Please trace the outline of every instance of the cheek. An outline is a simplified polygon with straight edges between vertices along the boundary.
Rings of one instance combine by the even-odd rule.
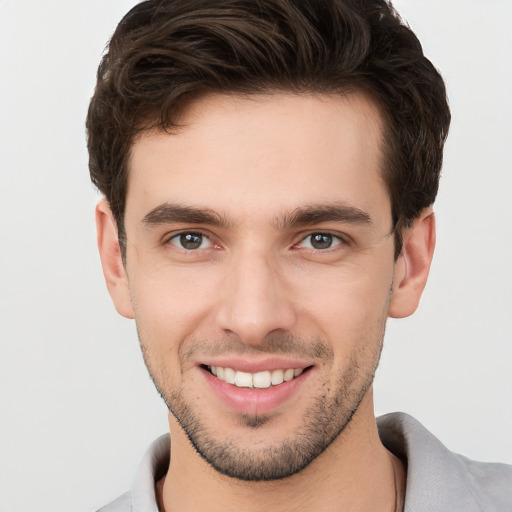
[[[297,319],[296,334],[315,336],[329,340],[343,337],[348,342],[375,328],[387,314],[387,305],[392,276],[392,265],[378,264],[384,259],[375,254],[369,254],[358,263],[350,262],[339,265],[297,265],[284,262],[276,267],[279,277],[271,281],[274,285],[282,288],[277,295],[295,310]],[[179,344],[186,336],[220,336],[216,322],[216,312],[221,309],[223,300],[228,300],[232,295],[228,289],[229,262],[203,263],[177,266],[164,263],[138,261],[138,265],[129,271],[131,295],[139,332],[144,341],[162,345],[161,350],[165,350],[169,345]]]
[[[163,337],[157,336],[150,336],[157,343],[173,340],[177,337],[182,338],[191,333],[199,324],[216,300],[222,279],[217,269],[180,267],[163,266],[148,268],[141,267],[130,276],[130,287],[137,325],[148,334],[162,333]]]
[[[333,331],[354,336],[365,331],[369,327],[387,316],[388,304],[392,279],[392,264],[386,268],[374,265],[351,265],[329,268],[317,272],[313,271],[305,272],[301,279],[295,281],[301,283],[300,290],[296,295],[301,297],[300,303],[303,315],[315,317],[318,324],[328,330],[331,335]]]
[[[334,354],[331,376],[336,383],[341,375],[348,385],[356,385],[373,373],[379,359],[384,335],[388,309],[390,280],[375,287],[375,280],[359,281],[329,288],[330,301],[326,296],[323,301],[319,299],[310,307],[315,307],[313,319],[310,315],[313,332],[317,333],[332,349]],[[337,386],[333,385],[332,389],[336,390]]]

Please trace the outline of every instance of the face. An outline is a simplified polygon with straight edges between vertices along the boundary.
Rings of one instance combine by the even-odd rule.
[[[221,473],[244,480],[266,480],[286,477],[303,469],[338,438],[368,395],[380,353],[389,305],[396,288],[393,284],[395,266],[390,203],[382,177],[381,130],[378,109],[362,95],[336,96],[282,94],[245,98],[222,95],[211,96],[190,106],[180,120],[182,128],[174,134],[148,133],[135,143],[131,155],[125,219],[126,238],[126,287],[113,296],[121,313],[135,318],[146,365],[169,409],[200,455]]]

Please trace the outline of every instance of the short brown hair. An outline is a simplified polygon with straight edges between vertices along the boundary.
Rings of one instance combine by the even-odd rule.
[[[89,107],[87,122],[90,176],[93,182],[108,200],[117,223],[122,252],[125,244],[124,218],[130,149],[136,136],[148,129],[170,130],[175,124],[177,115],[184,104],[206,93],[223,92],[250,94],[279,90],[298,92],[341,93],[364,90],[378,102],[385,124],[386,161],[384,165],[384,177],[390,198],[396,234],[396,256],[401,250],[401,229],[412,222],[422,210],[432,204],[437,194],[444,145],[451,120],[444,83],[439,73],[426,57],[416,36],[402,21],[388,0],[149,0],[139,4],[126,14],[119,24],[98,69],[96,88]]]

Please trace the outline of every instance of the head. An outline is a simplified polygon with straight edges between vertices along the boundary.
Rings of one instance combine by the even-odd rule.
[[[212,1],[177,0],[139,3],[120,23],[99,68],[97,85],[87,119],[91,177],[107,199],[97,209],[99,246],[108,287],[120,314],[136,319],[144,360],[171,413],[171,428],[183,433],[206,462],[228,476],[249,480],[282,479],[306,468],[339,439],[347,425],[369,417],[371,388],[388,316],[406,316],[415,310],[427,277],[434,241],[433,217],[430,210],[436,194],[449,115],[442,78],[423,55],[418,40],[385,1],[328,1],[240,0]]]

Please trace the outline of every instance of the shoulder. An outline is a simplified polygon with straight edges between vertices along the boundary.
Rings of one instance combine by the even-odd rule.
[[[126,492],[115,500],[99,509],[97,512],[131,512],[131,499],[130,492]]]
[[[475,490],[477,494],[485,497],[496,508],[488,510],[505,511],[512,511],[512,466],[507,464],[478,462],[460,455],[456,455],[467,472],[470,489]]]
[[[378,418],[379,433],[383,443],[387,448],[405,461],[407,465],[406,510],[427,511],[475,512],[480,511],[493,512],[512,511],[512,466],[506,464],[477,462],[451,451],[419,422],[407,414],[401,413],[393,413]]]
[[[140,460],[138,464],[133,478],[131,490],[97,511],[98,512],[158,512],[155,490],[155,484],[165,473],[168,467],[170,452],[170,439],[169,434],[164,434],[152,442],[149,447]]]

